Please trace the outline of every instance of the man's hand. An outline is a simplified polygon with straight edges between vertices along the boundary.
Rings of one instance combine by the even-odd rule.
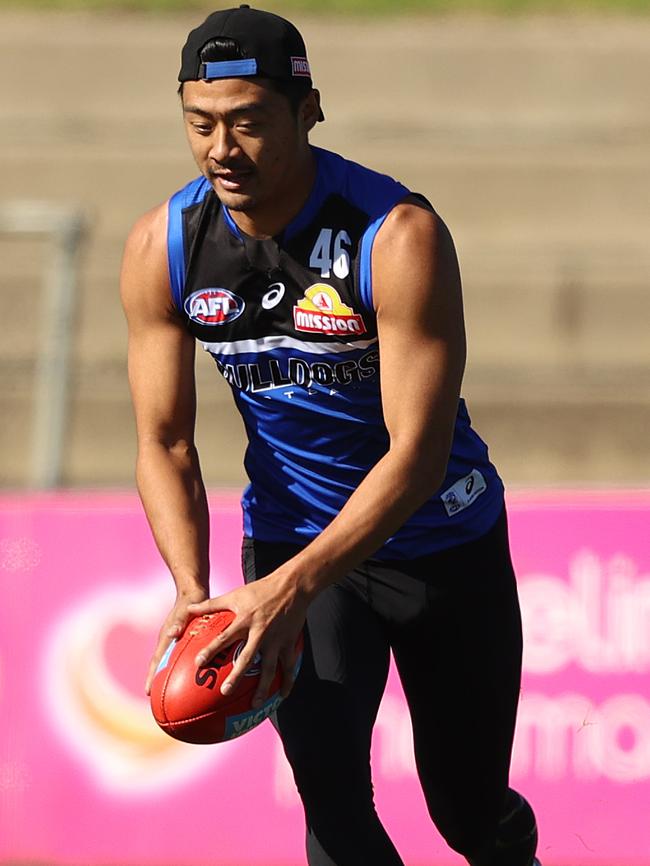
[[[145,686],[146,695],[150,694],[152,682],[158,666],[172,640],[180,638],[184,631],[188,622],[195,614],[188,611],[188,606],[193,603],[201,602],[206,598],[207,592],[199,589],[190,592],[179,593],[174,606],[166,618],[160,630],[156,647],[151,660]]]
[[[296,658],[296,643],[304,624],[309,601],[304,594],[296,591],[295,582],[287,577],[285,569],[281,568],[266,577],[216,598],[188,606],[190,615],[201,615],[229,609],[235,613],[235,619],[217,638],[204,648],[196,660],[198,667],[205,666],[214,655],[237,640],[246,640],[245,645],[230,675],[221,687],[223,695],[232,692],[245,672],[253,663],[257,654],[262,655],[260,681],[252,702],[253,707],[261,706],[268,694],[279,662],[283,673],[281,693],[285,698],[293,687]]]

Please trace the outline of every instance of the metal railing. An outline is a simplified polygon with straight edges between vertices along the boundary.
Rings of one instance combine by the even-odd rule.
[[[51,202],[22,200],[0,203],[0,233],[10,235],[47,237],[54,242],[53,258],[45,270],[43,289],[43,329],[40,352],[36,361],[36,377],[29,485],[36,488],[52,488],[61,483],[63,451],[67,424],[70,371],[70,360],[78,277],[78,253],[87,225],[86,217],[80,208]]]

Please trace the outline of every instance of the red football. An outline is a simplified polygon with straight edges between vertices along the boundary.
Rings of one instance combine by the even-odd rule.
[[[206,666],[197,668],[195,658],[201,649],[221,633],[233,621],[235,614],[230,611],[221,611],[192,619],[180,639],[172,643],[161,660],[152,683],[150,698],[154,717],[159,726],[172,737],[190,743],[203,744],[220,742],[234,738],[251,730],[274,712],[282,701],[279,691],[283,675],[278,667],[270,688],[269,696],[260,708],[253,709],[251,704],[260,676],[259,655],[245,673],[233,692],[226,696],[221,693],[221,686],[231,671],[234,663],[246,643],[240,639],[213,657]],[[297,667],[300,663],[303,643],[301,634],[296,648],[299,652]]]

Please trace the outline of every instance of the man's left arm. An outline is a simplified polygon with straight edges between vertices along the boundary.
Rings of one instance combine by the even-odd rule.
[[[387,452],[373,467],[332,523],[305,549],[267,577],[191,608],[194,614],[226,608],[236,611],[236,619],[214,644],[204,650],[205,660],[238,637],[248,641],[227,684],[233,688],[260,648],[263,652],[262,675],[257,697],[258,702],[266,695],[279,658],[285,672],[284,693],[290,689],[295,640],[302,626],[309,603],[326,586],[338,580],[375,551],[404,524],[406,520],[438,490],[444,479],[452,440],[465,361],[465,340],[461,286],[456,254],[449,231],[437,215],[411,199],[393,209],[375,239],[372,258],[373,292],[378,324],[382,408],[391,443]]]

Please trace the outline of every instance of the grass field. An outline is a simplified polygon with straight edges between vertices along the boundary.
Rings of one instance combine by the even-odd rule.
[[[365,14],[380,15],[476,13],[517,15],[523,14],[626,13],[650,14],[650,0],[280,0],[261,0],[256,5],[266,9],[288,14],[294,11],[307,12],[317,14]],[[27,8],[84,10],[89,9],[110,10],[178,11],[192,9],[205,9],[224,8],[237,4],[220,0],[126,0],[0,0],[0,9]]]

